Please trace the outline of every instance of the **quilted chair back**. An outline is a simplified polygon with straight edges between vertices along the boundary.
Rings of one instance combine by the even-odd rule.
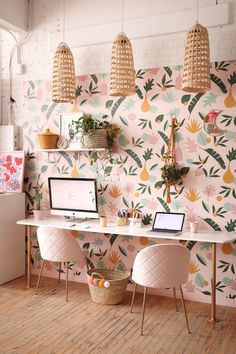
[[[188,279],[190,259],[190,251],[184,246],[176,244],[161,244],[147,247],[140,251],[136,256],[133,267],[132,279],[136,283],[146,287],[160,288],[173,287],[184,284]]]
[[[75,261],[80,260],[86,258],[78,243],[76,239],[72,235],[69,231],[64,230],[51,227],[39,226],[37,231],[37,235],[40,252],[42,258],[49,261],[56,262],[64,262]]]

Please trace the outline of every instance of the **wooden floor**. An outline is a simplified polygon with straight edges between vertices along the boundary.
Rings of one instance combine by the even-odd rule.
[[[186,301],[192,335],[187,333],[184,316],[181,307],[179,312],[175,312],[173,299],[148,295],[146,318],[144,326],[144,335],[140,336],[139,326],[140,320],[141,296],[137,295],[135,311],[132,315],[129,311],[131,293],[127,292],[123,304],[114,306],[104,305],[99,305],[91,301],[86,284],[70,283],[69,288],[69,302],[65,303],[64,281],[60,284],[59,289],[55,290],[56,281],[48,278],[43,278],[42,285],[39,290],[39,295],[34,295],[34,289],[25,289],[25,277],[0,286],[0,353],[20,353],[25,354],[34,353],[97,353],[101,354],[110,353],[145,353],[149,354],[156,353],[215,353],[236,353],[236,308],[217,307],[217,313],[221,321],[214,326],[208,323],[210,305]]]

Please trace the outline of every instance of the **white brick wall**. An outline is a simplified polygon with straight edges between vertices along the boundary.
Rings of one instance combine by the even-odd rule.
[[[25,70],[24,74],[16,75],[16,55],[14,55],[12,63],[13,73],[13,97],[16,101],[15,107],[16,121],[20,126],[23,118],[20,99],[21,95],[21,82],[30,79],[45,79],[51,77],[53,53],[50,49],[51,36],[53,32],[62,30],[62,0],[33,0],[32,13],[32,33],[29,39],[21,47],[21,57]],[[183,63],[185,32],[165,35],[160,35],[132,40],[136,69],[168,65],[178,65]],[[113,0],[66,0],[66,28],[65,39],[69,41],[68,33],[72,34],[74,30],[87,26],[92,26],[120,21],[121,17],[121,1]],[[218,0],[218,4],[228,2],[230,7],[230,24],[222,27],[209,28],[209,32],[211,52],[211,61],[230,60],[236,60],[236,0]],[[124,31],[126,20],[135,19],[178,11],[194,9],[196,5],[196,0],[124,0]],[[109,72],[110,68],[111,43],[98,44],[72,48],[74,56],[77,76],[95,72]],[[1,82],[2,86],[1,113],[2,121],[7,123],[7,117],[9,98],[9,58],[11,49],[14,45],[14,41],[8,33],[2,31],[0,52],[1,66]],[[199,8],[216,4],[216,0],[199,0]]]

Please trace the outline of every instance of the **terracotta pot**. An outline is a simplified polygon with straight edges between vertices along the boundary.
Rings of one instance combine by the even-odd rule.
[[[43,133],[38,134],[39,143],[41,148],[44,149],[53,149],[57,148],[57,142],[59,138],[59,135],[56,134],[51,132],[50,129],[45,129],[47,130]]]

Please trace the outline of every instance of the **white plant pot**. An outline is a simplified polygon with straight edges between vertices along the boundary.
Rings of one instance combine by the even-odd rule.
[[[33,210],[35,220],[38,220],[43,219],[44,215],[44,214],[43,210]]]

